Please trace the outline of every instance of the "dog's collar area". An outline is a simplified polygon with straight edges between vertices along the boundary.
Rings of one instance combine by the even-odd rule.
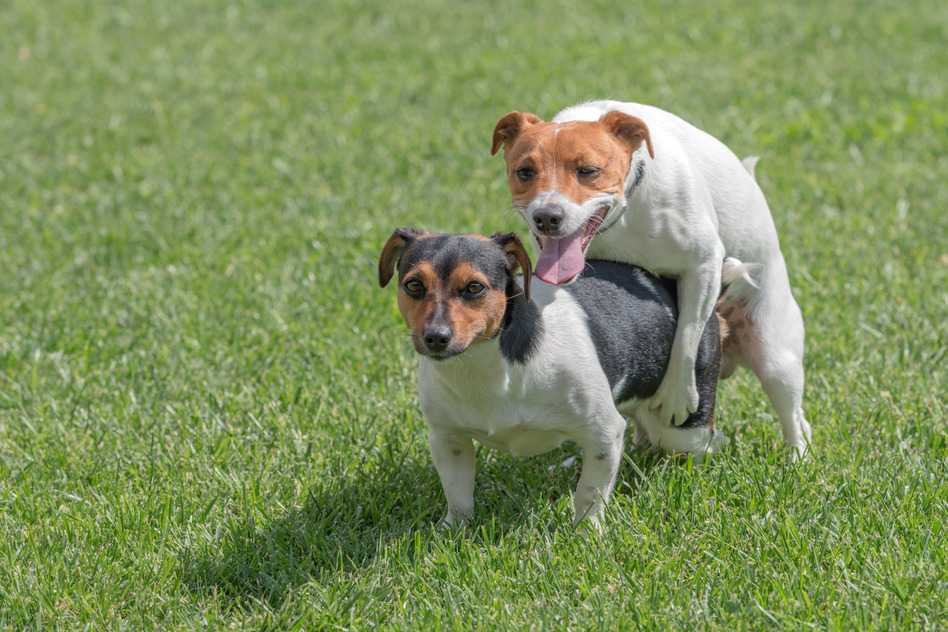
[[[646,169],[644,158],[635,164],[633,181],[626,194],[626,198],[639,187],[644,178]],[[614,213],[611,218],[607,215],[607,219],[599,228],[596,232],[596,235],[604,233],[613,227],[628,209],[629,205],[627,201],[618,212]]]
[[[638,162],[635,167],[635,174],[633,182],[629,190],[629,194],[630,193],[635,190],[641,183],[644,177],[645,173],[645,160],[643,159]]]
[[[613,213],[612,217],[607,219],[597,230],[594,235],[594,237],[604,233],[611,229],[624,214],[629,206],[625,203],[617,212]]]

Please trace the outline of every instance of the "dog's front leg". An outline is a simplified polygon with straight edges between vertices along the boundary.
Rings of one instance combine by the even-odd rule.
[[[626,421],[617,411],[613,411],[605,425],[589,428],[589,435],[580,441],[583,454],[582,472],[574,496],[574,525],[586,519],[598,531],[601,527],[601,520],[605,506],[611,494],[622,457]]]
[[[677,284],[679,310],[676,332],[667,369],[659,389],[653,397],[650,407],[656,411],[667,424],[680,425],[698,408],[699,398],[696,385],[695,366],[698,347],[706,324],[712,312],[720,290],[723,247],[718,246],[713,253],[698,266],[684,272],[680,277]]]
[[[454,526],[466,523],[473,515],[474,502],[473,496],[475,469],[475,456],[473,442],[468,438],[432,430],[429,435],[429,443],[433,461],[438,472],[447,502],[447,512],[441,523],[447,526]]]

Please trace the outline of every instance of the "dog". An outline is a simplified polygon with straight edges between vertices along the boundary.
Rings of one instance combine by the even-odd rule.
[[[698,407],[700,399],[695,369],[702,333],[718,298],[725,256],[751,262],[734,272],[749,278],[743,286],[743,304],[731,300],[727,316],[735,331],[722,357],[722,376],[729,376],[737,366],[747,366],[757,375],[781,422],[783,436],[796,458],[805,454],[812,435],[802,407],[804,384],[804,326],[801,312],[793,296],[770,209],[753,175],[754,158],[742,163],[723,143],[673,114],[651,106],[613,101],[594,101],[567,108],[546,123],[533,113],[510,112],[498,120],[493,133],[491,155],[503,147],[508,182],[514,206],[522,215],[540,247],[536,276],[551,284],[569,283],[584,270],[586,256],[635,264],[655,274],[677,280],[678,322],[668,368],[651,404],[668,424],[681,424]]]
[[[675,286],[639,268],[617,262],[591,261],[572,284],[563,287],[533,279],[530,256],[514,233],[494,236],[433,234],[400,228],[386,242],[379,258],[379,285],[384,288],[398,271],[398,305],[419,356],[418,397],[429,428],[429,446],[447,501],[446,525],[462,524],[473,515],[474,441],[521,456],[539,455],[571,439],[583,449],[583,467],[574,497],[575,521],[587,518],[597,527],[613,487],[622,455],[627,416],[635,417],[639,438],[668,451],[690,453],[699,459],[727,441],[714,424],[714,409],[721,351],[718,318],[712,313],[698,343],[695,365],[699,404],[677,428],[666,424],[648,407],[665,373],[676,329]],[[738,296],[745,281],[736,276],[733,289]]]

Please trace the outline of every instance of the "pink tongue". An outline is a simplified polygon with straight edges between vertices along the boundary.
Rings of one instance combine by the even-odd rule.
[[[559,239],[554,239],[547,237],[540,237],[542,249],[536,264],[536,276],[545,282],[557,285],[570,281],[584,269],[585,260],[582,248],[582,242],[583,230],[578,230],[572,235]]]

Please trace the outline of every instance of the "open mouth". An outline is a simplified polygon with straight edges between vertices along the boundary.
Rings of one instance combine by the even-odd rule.
[[[538,241],[541,252],[536,265],[536,276],[546,283],[557,285],[568,283],[581,273],[585,267],[585,254],[593,238],[597,233],[610,209],[610,205],[603,205],[584,223],[582,227],[570,235],[560,238],[539,236]]]

